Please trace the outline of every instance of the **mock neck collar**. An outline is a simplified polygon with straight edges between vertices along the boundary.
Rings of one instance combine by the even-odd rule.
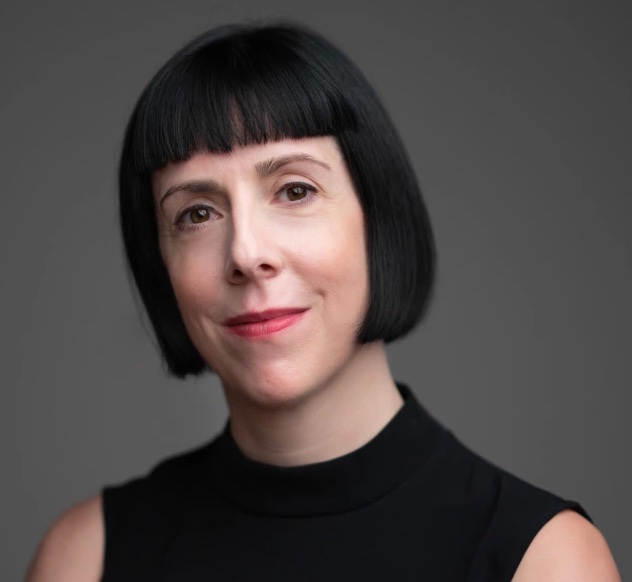
[[[426,411],[406,385],[396,384],[405,403],[384,428],[370,441],[355,451],[327,461],[300,466],[284,467],[254,461],[243,454],[232,437],[228,421],[216,444],[214,479],[220,494],[233,504],[247,511],[260,514],[282,516],[318,516],[350,511],[369,504],[387,494],[408,478],[431,456],[447,433]]]

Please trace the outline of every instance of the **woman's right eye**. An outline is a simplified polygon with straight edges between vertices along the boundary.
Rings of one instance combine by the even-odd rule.
[[[211,207],[203,205],[196,205],[196,206],[188,208],[181,212],[177,217],[175,223],[178,226],[182,228],[193,228],[197,225],[202,224],[211,220],[215,211]]]

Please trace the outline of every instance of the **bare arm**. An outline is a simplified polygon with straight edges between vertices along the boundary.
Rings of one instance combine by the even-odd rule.
[[[544,580],[548,582],[622,582],[619,573],[605,539],[598,529],[582,516],[571,510],[564,510],[554,517],[543,527],[533,540],[523,558],[511,582],[540,582]]]
[[[72,507],[61,515],[48,531],[40,544],[26,577],[26,582],[98,582],[102,574],[104,547],[104,530],[101,497],[96,496]]]

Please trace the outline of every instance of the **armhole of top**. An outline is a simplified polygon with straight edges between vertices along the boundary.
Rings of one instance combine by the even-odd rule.
[[[580,504],[574,501],[560,499],[558,502],[548,506],[530,520],[528,526],[524,528],[516,538],[514,542],[505,564],[501,571],[499,582],[511,582],[523,558],[532,542],[543,527],[552,519],[561,512],[568,509],[575,511],[592,523],[593,523],[591,518]]]
[[[101,500],[103,517],[104,535],[104,544],[101,582],[107,579],[108,572],[115,545],[120,537],[125,535],[124,517],[127,512],[127,501],[128,497],[127,493],[131,483],[122,485],[103,487],[101,491]]]
[[[101,501],[103,517],[104,537],[104,548],[101,580],[104,579],[106,572],[106,566],[108,562],[108,557],[111,553],[112,539],[116,530],[116,512],[114,508],[116,507],[116,489],[112,487],[104,487],[101,491]]]

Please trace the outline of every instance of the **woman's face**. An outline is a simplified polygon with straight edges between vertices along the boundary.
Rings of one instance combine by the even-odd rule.
[[[334,379],[356,353],[355,333],[364,318],[368,301],[368,278],[363,213],[344,160],[333,137],[320,137],[267,143],[238,148],[227,154],[201,153],[184,162],[171,164],[154,174],[153,185],[159,226],[161,251],[188,334],[203,358],[222,380],[230,398],[245,398],[258,405],[275,406],[292,403]]]

